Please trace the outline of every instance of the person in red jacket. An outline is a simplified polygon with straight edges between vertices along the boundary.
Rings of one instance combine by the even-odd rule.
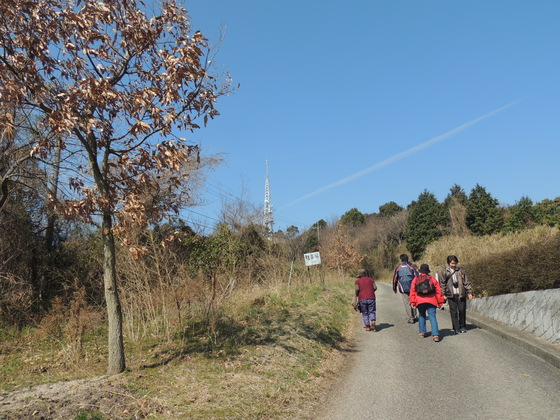
[[[376,298],[375,291],[378,289],[374,279],[366,276],[366,271],[363,269],[359,269],[356,281],[355,282],[355,294],[357,298],[360,311],[362,315],[366,331],[376,331]]]
[[[442,293],[439,282],[433,277],[429,275],[430,271],[429,265],[423,263],[419,270],[419,275],[413,279],[409,297],[411,306],[418,309],[419,317],[419,333],[420,337],[425,337],[426,333],[426,313],[430,322],[432,336],[435,342],[439,342],[439,332],[436,314],[437,308],[441,308],[445,301],[445,297]]]

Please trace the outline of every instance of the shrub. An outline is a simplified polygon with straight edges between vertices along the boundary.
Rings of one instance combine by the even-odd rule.
[[[560,258],[560,233],[558,233],[548,240],[537,243],[525,245],[519,248],[487,256],[481,259],[474,264],[468,264],[464,266],[471,278],[476,279],[475,286],[475,293],[480,293],[491,296],[500,294],[513,293],[535,290],[543,290],[560,287],[560,266],[558,262]]]
[[[433,272],[440,272],[444,268],[447,255],[457,255],[460,261],[460,265],[465,269],[473,285],[475,294],[488,296],[507,293],[512,293],[531,290],[540,290],[560,287],[560,266],[556,263],[560,257],[560,229],[553,227],[539,226],[534,229],[525,230],[507,235],[497,234],[481,237],[445,237],[429,245],[422,261],[430,264]]]

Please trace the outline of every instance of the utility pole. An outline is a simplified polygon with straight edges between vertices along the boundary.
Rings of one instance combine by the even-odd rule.
[[[268,160],[266,160],[266,168],[265,191],[264,207],[263,216],[263,224],[265,228],[267,236],[271,236],[273,232],[273,226],[274,222],[273,220],[272,205],[270,199],[270,188],[269,183],[268,164]]]

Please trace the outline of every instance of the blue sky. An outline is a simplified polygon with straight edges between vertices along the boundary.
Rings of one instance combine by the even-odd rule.
[[[440,0],[359,0],[341,1],[192,0],[185,2],[194,27],[216,43],[223,28],[225,34],[215,61],[218,72],[228,72],[240,87],[233,95],[221,98],[216,106],[222,114],[198,132],[189,135],[189,139],[201,145],[205,154],[223,153],[224,162],[211,173],[203,194],[206,204],[188,213],[188,218],[208,227],[215,225],[224,202],[243,196],[257,206],[264,204],[265,163],[268,159],[271,200],[274,207],[275,231],[295,224],[302,230],[319,220],[332,221],[354,207],[364,213],[378,212],[379,206],[391,201],[405,207],[426,189],[442,201],[456,183],[468,193],[478,183],[503,204],[513,204],[524,195],[536,202],[560,196],[558,169],[560,145],[560,1],[476,0],[462,1]]]

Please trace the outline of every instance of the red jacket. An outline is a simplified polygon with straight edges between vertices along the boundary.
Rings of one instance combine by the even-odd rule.
[[[411,306],[417,306],[423,303],[427,303],[431,304],[435,306],[440,306],[445,302],[445,298],[442,293],[440,285],[438,281],[433,277],[423,273],[421,273],[413,279],[410,292],[409,299]],[[416,292],[416,287],[415,287],[417,283],[423,281],[426,277],[430,278],[430,282],[432,283],[435,288],[435,294],[428,296],[418,295]]]

